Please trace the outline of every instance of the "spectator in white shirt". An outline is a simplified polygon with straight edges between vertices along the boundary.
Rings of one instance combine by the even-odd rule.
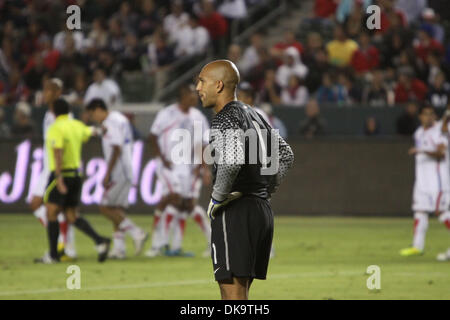
[[[276,78],[278,84],[283,88],[288,87],[291,75],[296,75],[298,78],[303,79],[305,78],[308,72],[308,68],[303,64],[300,58],[300,54],[295,47],[288,47],[284,52],[284,64],[279,67],[277,71]]]
[[[53,40],[53,48],[59,51],[59,52],[63,52],[65,49],[65,38],[68,36],[74,37],[73,38],[75,42],[75,48],[77,52],[79,52],[83,49],[84,43],[84,36],[82,32],[73,30],[68,30],[66,24],[64,23],[64,27],[61,28],[62,31],[58,32],[54,37]]]
[[[260,33],[256,33],[251,36],[250,41],[251,45],[245,49],[244,53],[242,57],[241,67],[241,71],[244,75],[250,71],[250,70],[258,65],[260,61],[258,51],[263,49],[264,44],[263,39],[264,41],[263,37]]]
[[[192,29],[194,32],[194,53],[197,55],[206,53],[208,45],[210,42],[210,38],[208,30],[204,27],[199,25],[198,20],[195,16],[191,15],[189,19],[189,24]]]
[[[104,70],[99,68],[94,71],[94,76],[93,74],[94,81],[88,88],[86,94],[84,98],[84,105],[87,105],[92,99],[97,98],[103,99],[109,107],[113,107],[120,103],[121,95],[120,89],[117,83],[113,79],[106,78],[106,74]]]
[[[188,14],[184,10],[183,5],[183,1],[179,0],[172,1],[171,9],[171,13],[165,17],[163,22],[164,30],[169,36],[169,42],[177,42],[180,38],[180,34],[182,29],[188,22],[189,18]]]
[[[178,58],[193,55],[195,50],[194,46],[195,44],[195,38],[194,31],[188,23],[186,23],[178,29],[172,40],[175,42],[175,56]]]
[[[222,2],[222,3],[218,8],[218,12],[222,14],[225,18],[230,19],[242,19],[246,17],[247,17],[248,12],[247,11],[247,7],[245,1],[246,0],[226,0]]]
[[[409,23],[415,22],[415,21],[419,20],[421,14],[425,9],[427,5],[427,0],[397,0],[395,3],[395,7],[401,10],[405,15]]]

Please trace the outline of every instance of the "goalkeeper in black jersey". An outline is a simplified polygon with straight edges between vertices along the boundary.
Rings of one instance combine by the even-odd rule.
[[[273,214],[269,200],[293,163],[294,156],[290,147],[276,131],[252,108],[236,99],[236,89],[240,79],[239,72],[234,64],[227,60],[218,60],[206,65],[199,75],[197,89],[204,108],[213,108],[216,114],[212,122],[210,138],[210,148],[213,161],[213,190],[208,210],[212,226],[211,249],[215,279],[219,283],[222,299],[248,299],[248,292],[253,279],[266,279],[273,234]]]

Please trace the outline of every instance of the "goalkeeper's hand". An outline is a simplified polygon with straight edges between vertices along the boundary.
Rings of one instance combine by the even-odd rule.
[[[226,205],[230,202],[239,198],[242,196],[242,192],[233,192],[228,195],[227,199],[226,199],[222,201],[218,201],[213,198],[211,198],[208,208],[207,212],[210,219],[214,219],[215,218],[215,214],[217,210]]]

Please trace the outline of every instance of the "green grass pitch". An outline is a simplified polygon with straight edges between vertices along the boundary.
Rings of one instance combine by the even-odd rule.
[[[329,218],[277,217],[275,225],[275,239],[276,257],[270,262],[268,281],[254,281],[250,295],[250,299],[450,299],[450,263],[436,262],[435,255],[450,246],[450,233],[434,219],[430,224],[427,240],[427,250],[424,256],[409,258],[399,257],[398,250],[410,244],[412,232],[412,219],[370,218]],[[45,265],[36,265],[31,262],[33,258],[41,256],[47,248],[45,231],[31,214],[25,215],[0,214],[0,299],[219,299],[218,285],[213,281],[213,271],[210,259],[201,257],[206,242],[197,226],[190,221],[187,226],[184,249],[196,253],[196,258],[179,258],[161,257],[151,260],[144,257],[130,257],[125,261],[108,261],[103,264],[96,263],[96,253],[90,240],[77,231],[76,238],[79,259],[75,264],[81,268],[81,290],[70,290],[66,289],[67,267],[71,264]],[[369,265],[378,265],[381,269],[381,290],[370,291],[366,286],[367,276],[366,270]],[[111,234],[111,226],[105,219],[97,215],[87,215],[88,219],[105,235]],[[133,219],[140,225],[149,228],[153,218],[143,215],[133,215]],[[132,243],[128,239],[129,252],[133,252]]]

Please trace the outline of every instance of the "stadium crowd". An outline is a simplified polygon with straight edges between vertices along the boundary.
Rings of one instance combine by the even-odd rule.
[[[417,107],[428,102],[438,109],[447,106],[450,84],[450,45],[445,22],[450,21],[449,11],[445,9],[445,1],[435,0],[315,0],[314,10],[301,24],[300,30],[285,30],[283,37],[272,46],[268,46],[265,34],[257,32],[252,35],[247,46],[231,42],[230,27],[233,20],[245,18],[249,8],[264,2],[263,0],[181,0],[93,1],[89,0],[41,1],[0,1],[1,40],[0,57],[0,132],[33,132],[30,108],[39,107],[42,103],[42,82],[49,77],[57,77],[63,80],[67,99],[72,105],[83,106],[93,98],[102,97],[111,105],[121,102],[122,96],[119,84],[124,73],[141,72],[156,79],[156,87],[160,89],[165,85],[172,66],[181,60],[210,54],[215,57],[226,57],[237,64],[243,80],[250,83],[257,105],[304,107],[308,119],[299,129],[311,136],[310,123],[317,133],[325,132],[325,122],[316,118],[320,113],[320,106],[327,105],[338,107],[352,105],[380,106],[416,105],[405,108],[405,114],[398,122],[398,132],[408,134],[417,122]],[[67,30],[65,7],[72,4],[80,5],[82,14],[82,31]],[[377,30],[366,29],[367,7],[376,3],[381,9],[381,28]],[[16,105],[16,130],[5,123],[1,106]],[[373,135],[377,132],[375,119],[367,119],[367,135]]]

